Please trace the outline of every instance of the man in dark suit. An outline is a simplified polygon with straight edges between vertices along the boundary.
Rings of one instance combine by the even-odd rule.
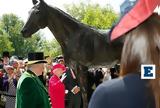
[[[80,89],[76,76],[74,73],[74,72],[71,68],[67,67],[67,69],[65,73],[66,73],[66,77],[63,82],[65,85],[66,93],[66,97],[65,99],[66,103],[65,101],[66,105],[66,108],[81,108],[82,100]],[[64,61],[63,56],[59,56],[61,57],[58,57],[58,63],[65,64]]]
[[[74,74],[72,69],[68,68],[67,67],[66,76],[67,76],[65,80],[64,78],[64,81],[63,81],[65,85],[66,89],[67,91],[68,89],[68,93],[66,95],[66,102],[67,100],[66,108],[80,108],[81,104],[81,99],[82,101],[81,96],[81,94],[79,85],[77,81],[76,77],[74,77],[74,75],[72,74]]]
[[[28,69],[27,71],[23,73],[18,82],[17,88],[16,99],[16,104],[15,108],[51,108],[48,97],[48,93],[46,89],[43,84],[38,77],[40,75],[41,75],[44,69],[44,63],[46,63],[47,62],[43,60],[43,53],[39,52],[35,52],[37,53],[29,53],[28,56]]]

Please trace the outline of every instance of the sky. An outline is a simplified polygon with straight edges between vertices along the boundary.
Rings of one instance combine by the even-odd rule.
[[[18,16],[19,18],[25,22],[26,22],[26,21],[28,17],[28,11],[33,7],[32,0],[0,0],[0,17],[4,14],[12,13]],[[64,4],[70,4],[75,3],[75,4],[80,2],[80,0],[49,0],[45,0],[46,3],[52,6],[55,6],[59,8],[64,11],[65,11]],[[93,1],[93,3],[97,3],[101,5],[102,6],[107,5],[105,4],[110,4],[116,12],[119,12],[119,8],[120,4],[125,0],[90,0],[91,4]],[[54,38],[54,37],[51,32],[50,32],[48,28],[46,28],[41,30],[40,30],[43,35],[45,36],[47,40],[50,40]],[[84,0],[81,0],[82,1]]]

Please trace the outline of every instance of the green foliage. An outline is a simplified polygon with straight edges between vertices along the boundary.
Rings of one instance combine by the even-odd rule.
[[[107,6],[101,7],[101,6],[97,4],[85,3],[81,2],[81,3],[76,5],[74,4],[70,5],[72,6],[66,5],[65,6],[65,7],[68,13],[69,13],[78,20],[80,20],[82,22],[91,26],[95,26],[96,28],[103,29],[107,29],[111,27],[112,25],[116,20],[118,15],[115,13],[110,5],[105,5]]]
[[[19,35],[21,29],[23,25],[23,21],[19,20],[19,19],[16,15],[12,14],[4,14],[1,19],[1,28],[12,37],[12,35],[16,35],[15,34]]]
[[[53,57],[53,58],[61,54],[62,54],[61,48],[58,42],[54,39],[55,40],[49,41],[46,40],[44,41],[43,42],[40,49],[38,49],[45,52],[45,56],[46,55]]]
[[[21,31],[24,24],[25,23],[16,16],[17,15],[11,14],[5,14],[1,17],[0,22],[0,45],[1,49],[0,50],[0,54],[2,54],[2,52],[8,50],[9,52],[13,52],[11,54],[25,57],[28,53],[29,52],[38,51],[42,51],[47,55],[54,57],[59,55],[62,54],[61,48],[59,44],[56,40],[48,41],[42,37],[39,33],[35,34],[30,38],[23,38],[22,34],[19,32]],[[82,22],[92,26],[94,26],[100,29],[107,29],[111,27],[111,26],[115,21],[117,17],[117,15],[109,5],[104,6],[106,7],[101,7],[97,4],[86,3],[81,2],[80,4],[76,5],[74,4],[70,5],[66,5],[67,12],[69,13],[74,17]]]
[[[13,44],[11,44],[14,49],[14,50],[7,49],[14,55],[23,56],[25,56],[29,53],[27,52],[32,52],[37,50],[41,44],[41,38],[39,34],[35,34],[35,36],[32,36],[32,38],[25,39],[22,35],[20,31],[21,31],[24,24],[23,21],[20,20],[16,15],[12,14],[4,14],[1,19],[0,22],[1,22],[0,27],[4,32],[4,33],[8,35],[9,41]]]
[[[60,54],[61,54],[61,49],[57,41],[56,40],[50,41],[45,41],[47,40],[43,38],[40,33],[32,34],[34,35],[30,38],[24,38],[20,32],[21,31],[24,24],[24,22],[19,19],[16,15],[12,14],[4,14],[1,19],[0,22],[0,48],[1,46],[0,53],[1,53],[5,50],[9,51],[13,55],[21,56],[26,57],[28,53],[28,52],[41,51],[42,51],[47,55],[54,57]]]
[[[0,52],[7,51],[12,51],[10,52],[14,51],[14,48],[12,46],[12,42],[10,42],[8,34],[3,32],[4,31],[0,30]]]
[[[28,52],[33,52],[38,51],[40,47],[43,42],[43,40],[41,40],[41,38],[39,34],[35,34],[30,38],[24,38],[21,36],[22,39],[18,42],[21,42],[21,47],[18,48],[20,49],[16,50],[20,52],[19,53],[23,56],[27,56]],[[19,44],[20,46],[20,43]]]
[[[67,5],[69,4],[64,5],[64,6],[68,13],[78,20],[80,21],[84,18],[87,8],[86,10],[87,6],[85,3],[81,2],[79,4],[75,4]]]

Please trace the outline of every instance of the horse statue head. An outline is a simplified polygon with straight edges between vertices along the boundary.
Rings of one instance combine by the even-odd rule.
[[[46,7],[47,4],[42,0],[36,1],[38,0],[32,0],[34,6],[33,6],[29,12],[29,17],[26,23],[21,32],[22,33],[24,37],[31,37],[31,35],[38,31],[38,30],[46,27],[47,25],[47,20],[45,20],[47,16],[46,10],[47,9],[43,7]]]

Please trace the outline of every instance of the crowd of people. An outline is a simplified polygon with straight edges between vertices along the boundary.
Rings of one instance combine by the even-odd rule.
[[[114,24],[109,34],[111,41],[118,38],[122,36],[123,46],[120,60],[120,64],[116,64],[114,67],[108,68],[99,67],[97,68],[91,68],[87,70],[87,74],[85,74],[87,78],[87,88],[85,88],[86,92],[87,90],[88,108],[160,108],[160,80],[159,76],[160,70],[159,71],[160,61],[160,15],[153,13],[153,12],[156,7],[160,5],[159,0],[139,0],[135,0],[135,2],[131,4],[132,6],[125,7],[122,15],[117,24]],[[80,83],[79,83],[77,74],[75,74],[75,70],[70,67],[66,66],[63,56],[54,57],[54,59],[48,56],[44,56],[44,52],[34,52],[28,53],[27,59],[23,59],[22,57],[15,56],[11,56],[8,51],[4,51],[1,55],[0,62],[0,107],[3,108],[83,108],[83,97],[82,92],[84,88],[82,90]],[[156,79],[144,79],[140,76],[144,74],[141,72],[141,64],[151,64],[156,67],[155,71]],[[151,68],[148,71],[150,75],[154,73]],[[32,2],[36,4],[37,0]],[[42,0],[40,0],[40,2],[45,2]],[[48,5],[41,4],[42,5],[46,6]],[[107,39],[108,42],[108,36]]]
[[[159,66],[159,57],[160,53],[159,38],[160,34],[159,29],[160,25],[158,20],[156,20],[160,17],[154,14],[144,23],[135,29],[131,32],[127,33],[122,52],[122,56],[120,64],[121,65],[117,64],[113,67],[109,69],[99,68],[89,70],[87,75],[88,79],[88,88],[87,92],[88,96],[89,108],[129,108],[159,108],[159,102],[160,97],[159,86],[159,80],[144,80],[140,78],[141,73],[140,68],[141,64],[150,63]],[[0,79],[1,101],[5,101],[5,108],[82,108],[83,102],[82,98],[81,87],[77,80],[78,80],[77,76],[74,71],[74,70],[66,66],[63,56],[59,56],[53,60],[49,60],[48,57],[44,58],[43,52],[37,52],[29,53],[27,60],[23,60],[16,56],[10,56],[8,51],[2,53],[2,57],[0,60]],[[155,29],[152,33],[148,33],[149,29],[151,29],[147,27],[151,27]],[[157,68],[156,72],[157,78],[159,74],[159,68]],[[142,41],[141,46],[137,47],[140,41]],[[153,34],[152,38],[150,36]]]
[[[116,64],[115,66],[108,69],[102,68],[89,69],[87,75],[88,81],[87,86],[87,95],[89,106],[89,108],[129,108],[159,108],[159,92],[159,80],[145,80],[141,79],[140,74],[141,76],[140,68],[141,64],[150,63],[159,66],[159,49],[160,51],[159,40],[160,33],[159,31],[160,23],[157,19],[160,17],[154,14],[146,22],[135,29],[131,32],[127,33],[122,52],[122,56],[120,64]],[[1,100],[5,102],[5,108],[83,108],[82,92],[81,91],[82,89],[78,81],[77,75],[75,74],[74,70],[66,66],[63,56],[59,56],[53,60],[49,60],[49,57],[44,58],[43,52],[37,52],[29,53],[27,60],[22,60],[16,56],[10,57],[9,52],[3,52],[2,57],[0,63],[0,80]],[[149,32],[148,34],[149,28],[147,27],[151,27],[155,29],[151,34]],[[157,69],[156,74],[158,77],[159,69]],[[137,43],[141,45],[141,47],[137,47]],[[153,38],[150,38],[152,33],[153,35],[154,33]],[[142,43],[138,42],[142,41]]]
[[[1,107],[10,108],[23,108],[36,108],[35,106],[39,105],[39,107],[37,108],[49,108],[50,105],[54,108],[82,108],[83,104],[82,96],[81,91],[80,85],[77,80],[78,80],[74,70],[69,67],[66,66],[65,63],[64,59],[62,55],[58,56],[53,59],[51,57],[47,56],[44,57],[43,53],[39,52],[29,53],[27,59],[23,59],[22,57],[12,56],[11,57],[9,53],[10,52],[6,51],[2,54],[0,65],[0,83]],[[117,72],[115,67],[105,70],[106,69],[99,67],[101,68],[93,68],[88,70],[88,87],[89,89],[87,91],[88,95],[88,99],[90,99],[92,94],[96,87],[104,81],[117,77],[115,76]],[[44,106],[38,102],[37,104],[37,100],[41,100],[44,105]],[[38,85],[37,87],[37,83],[41,86],[39,87]],[[105,75],[108,78],[104,78]],[[48,100],[49,101],[44,101],[44,100]],[[33,83],[32,85],[32,81],[33,79]],[[32,94],[27,94],[30,93]]]
[[[0,93],[1,97],[1,101],[5,102],[5,108],[13,108],[11,107],[15,106],[15,102],[16,92],[17,83],[22,73],[25,69],[25,63],[23,63],[22,59],[14,56],[12,57],[10,57],[9,52],[5,51],[7,52],[3,52],[0,65],[0,85],[1,95]]]

